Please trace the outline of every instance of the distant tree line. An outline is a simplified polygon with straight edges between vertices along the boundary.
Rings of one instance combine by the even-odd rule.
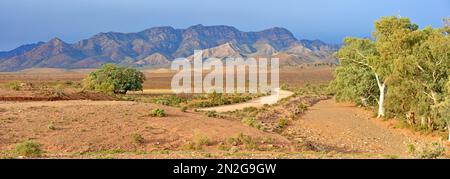
[[[370,39],[348,37],[344,40],[345,44],[336,54],[339,59],[339,65],[336,69],[335,78],[330,87],[335,94],[336,99],[340,101],[352,101],[365,106],[376,106],[378,117],[395,118],[404,120],[411,125],[432,130],[441,130],[448,129],[450,138],[450,39],[450,19],[444,19],[444,27],[438,28],[426,27],[420,30],[418,25],[411,23],[410,19],[399,17],[384,17],[375,22],[375,31]]]

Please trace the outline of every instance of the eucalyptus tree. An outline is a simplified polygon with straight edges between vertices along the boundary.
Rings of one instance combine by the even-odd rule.
[[[376,84],[376,75],[373,68],[368,62],[368,58],[379,56],[375,48],[375,44],[370,39],[346,38],[344,41],[344,46],[338,51],[336,55],[339,59],[339,65],[336,70],[335,75],[335,80],[332,81],[330,87],[335,92],[335,96],[338,101],[351,101],[365,106],[377,103],[379,90]]]

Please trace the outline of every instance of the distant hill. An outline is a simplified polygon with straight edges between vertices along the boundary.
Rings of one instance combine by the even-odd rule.
[[[148,66],[163,66],[169,64],[172,59],[191,56],[195,50],[205,50],[204,57],[214,56],[219,58],[229,56],[234,57],[279,56],[283,64],[292,65],[305,63],[328,62],[335,62],[336,60],[332,55],[339,47],[335,45],[330,45],[318,40],[297,40],[289,30],[278,27],[272,28],[257,32],[244,32],[230,26],[210,26],[196,25],[185,29],[177,29],[170,27],[155,27],[135,33],[121,33],[117,32],[99,33],[87,39],[71,44],[65,42],[60,39],[54,38],[47,42],[41,42],[22,46],[7,52],[0,52],[0,71],[15,71],[30,68],[95,68],[104,63],[114,63],[122,65],[143,67]]]

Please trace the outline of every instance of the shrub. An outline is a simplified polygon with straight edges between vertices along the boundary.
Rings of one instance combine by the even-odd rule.
[[[194,142],[189,142],[182,146],[183,149],[188,150],[202,150],[204,146],[209,146],[211,143],[209,138],[204,136],[202,136],[196,133],[194,136],[193,141]]]
[[[54,122],[52,122],[48,124],[47,128],[51,130],[55,130],[56,128],[53,123]]]
[[[256,129],[261,129],[262,127],[262,126],[258,121],[257,122],[255,118],[251,117],[246,117],[242,119],[242,123],[243,123],[251,127],[258,128]]]
[[[15,149],[15,153],[18,155],[29,157],[37,157],[41,156],[43,152],[40,147],[41,147],[41,145],[32,141],[26,141],[16,145]]]
[[[210,141],[209,138],[203,136],[199,136],[196,140],[196,143],[200,145],[207,145],[205,146],[210,145]]]
[[[170,104],[169,100],[165,99],[157,99],[156,102],[158,104],[169,106]]]
[[[207,111],[206,113],[208,117],[212,117],[215,118],[219,116],[217,112],[215,111]]]
[[[184,97],[179,97],[175,95],[172,95],[168,96],[164,96],[158,97],[153,100],[155,103],[164,105],[169,106],[179,107],[181,102],[182,103],[187,102],[187,99]]]
[[[186,112],[188,108],[186,106],[182,106],[184,107],[181,107],[181,111],[184,112]]]
[[[141,134],[133,134],[132,137],[133,141],[137,144],[142,144],[146,141],[145,140],[142,136]]]
[[[207,107],[211,107],[231,104],[244,102],[253,99],[254,96],[255,98],[255,95],[241,94],[231,94],[233,95],[218,93],[214,92],[199,97],[197,98],[201,101],[196,101],[189,104],[189,106],[194,107],[200,107],[202,108]]]
[[[7,82],[7,87],[12,90],[19,91],[21,88],[21,82],[17,81],[12,81],[8,83]]]
[[[221,143],[218,145],[218,149],[224,151],[228,151],[232,148],[231,147],[223,143]]]
[[[186,143],[182,146],[180,147],[184,150],[201,150],[204,148],[201,146],[199,146],[192,142],[188,142]]]
[[[278,129],[282,129],[288,124],[288,120],[285,118],[280,118],[278,121],[277,127]]]
[[[258,149],[258,145],[255,139],[250,136],[246,135],[242,133],[240,133],[237,137],[233,138],[228,138],[226,142],[234,146],[240,145],[244,145],[245,148],[249,150],[253,150]]]
[[[60,84],[59,84],[55,86],[49,90],[50,96],[57,98],[60,98],[64,96],[64,86]]]
[[[442,146],[442,144],[435,142],[430,145],[429,144],[425,144],[424,146],[418,148],[416,147],[412,144],[408,144],[407,147],[407,151],[412,155],[417,158],[426,159],[435,159],[441,156],[445,153],[445,147]]]
[[[94,72],[90,73],[88,77],[83,80],[83,85],[85,88],[103,92],[108,93],[115,93],[124,94],[130,90],[142,90],[143,86],[142,85],[145,79],[145,77],[143,73],[137,70],[132,68],[118,67],[113,64],[104,64],[100,69]]]
[[[407,146],[407,152],[412,155],[414,155],[416,151],[416,149],[414,145],[412,144],[407,144],[406,148]]]
[[[298,113],[296,114],[301,113],[302,113],[308,109],[308,105],[304,104],[305,103],[300,103],[297,107],[298,112],[297,110]]]
[[[158,109],[154,109],[152,110],[150,115],[153,117],[165,117],[166,115],[165,111],[166,110],[162,109],[156,108]]]

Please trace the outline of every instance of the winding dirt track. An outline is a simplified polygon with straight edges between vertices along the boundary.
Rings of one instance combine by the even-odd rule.
[[[295,121],[284,131],[300,140],[305,140],[310,142],[317,148],[321,150],[332,150],[349,153],[360,153],[387,154],[406,156],[406,144],[415,144],[429,142],[436,139],[419,135],[405,130],[395,129],[391,127],[389,122],[383,122],[378,119],[374,119],[370,112],[356,107],[351,104],[337,103],[332,100],[324,100],[311,107],[300,119]]]
[[[405,157],[409,155],[407,152],[407,145],[412,144],[419,146],[440,140],[436,137],[427,136],[404,129],[394,129],[393,122],[384,122],[379,119],[374,118],[371,112],[354,106],[354,104],[344,103],[338,103],[331,99],[321,101],[308,109],[306,113],[297,120],[293,121],[284,131],[284,136],[296,141],[306,141],[312,145],[316,150],[323,151],[334,151],[346,153],[357,153],[378,154],[395,155]],[[211,111],[224,112],[236,110],[251,106],[256,107],[261,107],[264,103],[272,104],[284,98],[290,97],[293,93],[289,91],[280,90],[277,98],[273,95],[259,98],[243,103],[201,109],[205,111]]]
[[[267,96],[260,97],[246,102],[235,104],[219,106],[216,107],[204,108],[200,110],[204,111],[208,111],[225,112],[243,109],[247,107],[261,107],[265,104],[274,104],[281,100],[290,96],[294,94],[293,92],[284,90],[278,90],[278,93]]]

